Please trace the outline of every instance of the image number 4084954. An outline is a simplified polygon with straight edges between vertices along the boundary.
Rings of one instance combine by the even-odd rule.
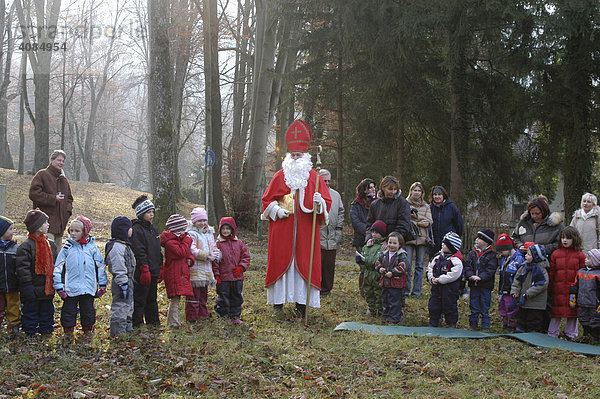
[[[65,51],[67,50],[67,46],[66,42],[60,43],[43,43],[39,44],[34,42],[35,43],[26,42],[22,42],[19,46],[19,50],[26,51],[61,51],[59,50]]]

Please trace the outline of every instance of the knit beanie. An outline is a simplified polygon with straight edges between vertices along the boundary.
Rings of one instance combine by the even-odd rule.
[[[26,216],[23,222],[26,226],[27,230],[31,233],[35,232],[40,229],[41,226],[49,219],[47,214],[42,211],[38,209],[34,209],[27,212]]]
[[[462,244],[462,240],[459,235],[454,232],[449,232],[447,233],[446,233],[442,241],[442,243],[446,245],[451,252],[451,253],[455,253],[459,251]]]
[[[547,255],[546,251],[543,246],[538,244],[534,244],[527,249],[532,253],[533,263],[539,263],[547,259]]]
[[[92,228],[92,224],[90,220],[89,219],[85,217],[80,215],[75,220],[82,222],[83,226],[83,233],[84,233],[83,237],[88,237]]]
[[[594,267],[600,266],[600,250],[598,249],[591,249],[587,254],[592,266],[596,266]]]
[[[134,210],[137,217],[141,219],[142,217],[146,212],[155,208],[154,204],[149,200],[147,196],[143,195],[136,199],[132,206]]]
[[[510,250],[514,249],[514,242],[511,238],[510,236],[505,233],[499,235],[497,240],[495,246],[496,251],[501,251]]]
[[[124,216],[118,216],[111,222],[111,237],[117,239],[124,241],[129,241],[128,232],[132,226],[132,222],[128,217]]]
[[[169,217],[166,223],[166,228],[175,235],[179,235],[185,231],[188,225],[187,220],[178,214],[174,214]]]
[[[384,238],[386,235],[387,227],[385,223],[386,222],[380,221],[382,220],[377,220],[372,224],[370,229],[379,232]]]
[[[0,216],[0,237],[2,237],[10,227],[10,226],[14,224],[13,221],[3,216]]]
[[[206,220],[208,219],[207,215],[207,211],[203,208],[199,207],[195,207],[191,212],[191,219],[192,223],[194,223],[200,220]]]
[[[535,245],[535,242],[525,242],[523,245],[524,249],[526,250],[532,246]]]
[[[477,232],[477,237],[481,239],[490,245],[492,244],[494,240],[495,234],[492,229],[487,228],[485,228]]]

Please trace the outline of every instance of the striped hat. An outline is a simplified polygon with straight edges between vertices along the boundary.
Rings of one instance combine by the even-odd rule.
[[[37,208],[36,209],[28,211],[25,218],[23,222],[26,226],[28,232],[32,233],[38,231],[42,226],[49,218],[47,214]]]
[[[166,223],[166,228],[170,231],[176,235],[179,235],[185,231],[188,225],[187,220],[179,214],[174,214],[169,217]]]
[[[528,249],[531,253],[533,260],[534,263],[539,263],[547,259],[547,254],[545,249],[542,245],[536,244],[532,245]]]
[[[149,211],[153,209],[155,209],[155,207],[151,200],[146,196],[141,196],[137,198],[132,207],[134,210],[137,217],[141,219],[144,214]]]
[[[485,228],[477,232],[477,237],[484,241],[490,245],[492,244],[494,240],[495,234],[492,229],[487,228]]]
[[[600,266],[600,250],[598,249],[591,249],[587,254],[592,266]]]
[[[444,243],[452,253],[455,253],[459,251],[462,244],[462,240],[459,235],[454,232],[450,232],[446,233],[442,241],[443,245]]]
[[[11,220],[3,216],[0,216],[0,237],[2,237],[5,233],[10,227],[10,226],[14,224],[15,223]]]

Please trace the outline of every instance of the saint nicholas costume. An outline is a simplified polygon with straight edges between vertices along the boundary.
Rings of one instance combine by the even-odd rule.
[[[320,307],[321,271],[320,240],[320,224],[327,224],[328,214],[331,204],[331,198],[326,185],[323,180],[312,167],[311,156],[307,153],[311,138],[310,128],[303,120],[297,120],[288,129],[286,135],[286,144],[290,152],[304,152],[302,158],[294,159],[288,154],[282,165],[283,169],[275,173],[262,198],[262,220],[269,220],[268,251],[268,260],[265,284],[267,291],[267,304],[280,305],[286,302],[293,302],[306,305],[307,288],[306,283],[309,279],[311,238],[314,233],[314,251],[312,265],[310,303],[310,307]],[[312,223],[315,198],[318,202],[317,207],[317,222],[313,229]],[[315,196],[316,180],[320,178],[318,190],[320,196]]]

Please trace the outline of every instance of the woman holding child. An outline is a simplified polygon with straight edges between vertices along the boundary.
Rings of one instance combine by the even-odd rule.
[[[524,252],[524,242],[532,242],[543,246],[549,258],[553,252],[560,247],[560,234],[564,227],[564,216],[559,212],[550,213],[548,202],[545,196],[538,196],[530,201],[527,207],[527,211],[522,215],[519,222],[513,232],[511,236],[517,248]]]

